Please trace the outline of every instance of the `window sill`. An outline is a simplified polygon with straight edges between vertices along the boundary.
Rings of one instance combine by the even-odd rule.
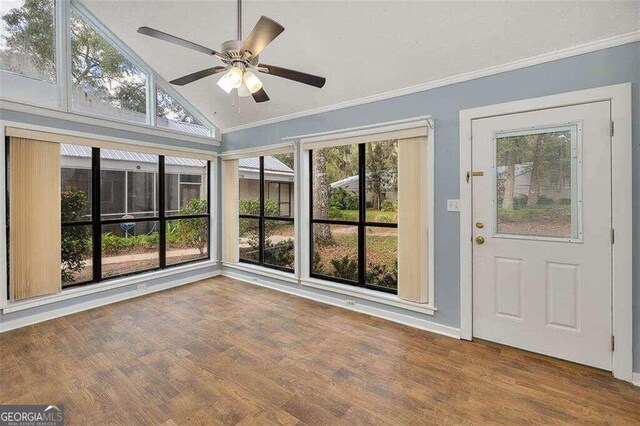
[[[328,281],[314,278],[307,278],[299,280],[301,284],[306,286],[343,294],[384,304],[429,315],[434,315],[437,310],[432,304],[424,304],[412,302],[401,299],[396,295],[380,292],[373,290]]]
[[[233,269],[246,272],[254,273],[259,275],[284,281],[291,283],[298,284],[299,282],[294,273],[290,273],[266,267],[244,263],[228,263],[224,262],[223,266]]]
[[[305,286],[317,288],[323,290],[355,297],[428,315],[434,315],[437,310],[433,305],[416,303],[404,300],[395,295],[333,282],[314,278],[299,279],[292,273],[288,273],[260,266],[243,263],[223,263],[223,267],[239,271],[247,272],[266,277],[283,281],[294,284],[301,284]]]
[[[71,299],[130,285],[169,276],[180,273],[196,271],[218,265],[218,261],[206,260],[202,262],[196,262],[181,266],[172,267],[162,270],[139,274],[111,280],[95,284],[88,284],[84,286],[74,287],[68,289],[52,295],[48,295],[15,302],[7,302],[7,306],[2,309],[2,313],[6,314]]]

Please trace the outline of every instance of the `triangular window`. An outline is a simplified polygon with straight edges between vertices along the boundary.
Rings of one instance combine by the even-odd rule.
[[[52,83],[56,82],[55,24],[55,0],[16,0],[4,2],[0,10],[0,69],[34,79]]]
[[[146,84],[147,76],[128,58],[101,35],[78,13],[72,10],[71,17],[71,57],[72,103],[73,110],[98,116],[134,122],[140,124],[146,124]]]
[[[210,129],[185,108],[173,97],[158,87],[157,89],[156,104],[157,126],[179,131],[205,136],[210,136]]]

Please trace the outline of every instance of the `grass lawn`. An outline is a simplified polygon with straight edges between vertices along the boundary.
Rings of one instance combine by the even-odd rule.
[[[371,209],[366,211],[366,220],[370,222],[389,223],[393,223],[397,222],[397,212],[389,212]],[[359,215],[358,210],[341,210],[331,209],[329,215],[330,219],[350,221],[358,221]]]

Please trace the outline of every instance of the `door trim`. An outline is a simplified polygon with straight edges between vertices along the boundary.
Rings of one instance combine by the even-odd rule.
[[[612,320],[615,345],[612,362],[612,371],[615,378],[631,382],[633,377],[632,338],[632,259],[632,112],[631,83],[620,84],[554,95],[463,110],[459,114],[460,136],[460,313],[460,331],[462,339],[471,340],[473,335],[472,234],[473,219],[472,214],[471,183],[467,183],[467,172],[471,170],[471,142],[473,121],[484,118],[601,101],[611,101],[611,118],[615,125],[615,131],[611,139],[612,198],[612,224],[616,230],[612,253]]]

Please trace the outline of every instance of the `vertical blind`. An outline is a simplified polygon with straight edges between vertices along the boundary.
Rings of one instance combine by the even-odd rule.
[[[11,137],[9,147],[9,258],[10,300],[17,300],[53,293],[61,291],[61,264],[60,145],[56,143]]]

